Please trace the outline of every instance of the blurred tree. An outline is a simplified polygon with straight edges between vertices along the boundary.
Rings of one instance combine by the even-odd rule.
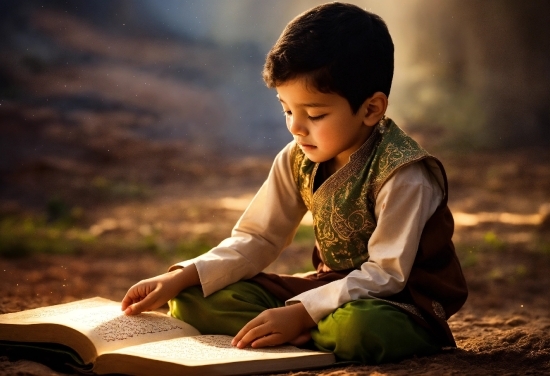
[[[452,145],[472,147],[550,146],[550,2],[545,0],[516,1],[512,0],[423,0],[375,2],[368,0],[349,0],[365,8],[378,12],[388,23],[396,44],[396,57],[405,57],[406,62],[396,59],[396,80],[391,98],[391,114],[403,118],[404,123],[418,128],[442,129],[448,131],[446,138]],[[103,2],[53,0],[46,3],[36,0],[5,0],[0,3],[0,100],[38,101],[44,98],[33,98],[34,89],[24,89],[20,78],[39,74],[51,66],[72,60],[76,63],[128,63],[127,58],[97,55],[94,49],[63,48],[52,38],[33,26],[30,17],[46,10],[68,14],[108,36],[145,37],[155,41],[148,45],[166,43],[193,45],[219,57],[213,60],[208,54],[201,55],[207,64],[188,66],[182,62],[155,61],[157,54],[147,61],[137,61],[142,57],[139,53],[132,56],[131,63],[139,65],[138,69],[156,77],[168,77],[172,82],[203,87],[214,91],[221,98],[216,108],[223,108],[224,119],[216,134],[216,141],[233,151],[254,152],[278,149],[289,140],[272,93],[263,87],[260,76],[261,66],[269,44],[275,40],[283,25],[296,13],[323,2],[318,0],[258,2],[251,0],[220,2],[168,1],[161,4],[150,0],[115,0]],[[189,123],[181,133],[201,134],[200,121],[189,121],[189,116],[178,117],[174,115],[167,124],[175,127]],[[207,79],[214,71],[217,75],[215,80]],[[8,71],[6,62],[12,62],[12,71]],[[13,69],[20,74],[19,80],[13,73]],[[430,133],[435,139],[440,133]],[[157,134],[160,127],[155,124]]]
[[[423,108],[421,121],[450,127],[454,136],[469,146],[493,147],[550,146],[550,23],[550,2],[542,0],[522,2],[510,0],[467,1],[451,0],[444,2],[437,2],[437,6],[417,6],[416,17],[418,32],[416,38],[415,59],[429,67],[430,77],[424,82],[411,82],[412,92],[428,92],[427,99],[413,96],[410,106],[419,105]],[[429,1],[423,1],[423,5],[428,5]]]

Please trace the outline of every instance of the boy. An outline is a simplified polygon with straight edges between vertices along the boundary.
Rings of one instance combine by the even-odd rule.
[[[293,141],[278,154],[267,179],[233,230],[232,235],[206,254],[171,267],[168,273],[142,281],[130,288],[122,302],[122,308],[128,315],[154,309],[169,301],[171,315],[188,322],[204,334],[213,333],[234,335],[233,345],[241,348],[270,346],[286,343],[302,345],[310,341],[319,349],[331,351],[340,359],[376,363],[399,360],[407,356],[432,354],[455,343],[446,320],[462,306],[467,296],[466,285],[451,241],[453,222],[447,206],[447,184],[443,166],[385,116],[393,73],[393,44],[385,23],[377,16],[350,4],[330,3],[313,8],[291,21],[267,56],[263,74],[266,84],[277,91]],[[303,216],[308,209],[313,213],[316,241],[312,259],[317,272],[304,277],[272,275],[260,272],[290,243]]]

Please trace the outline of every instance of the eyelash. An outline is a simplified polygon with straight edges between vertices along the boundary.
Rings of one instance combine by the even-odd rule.
[[[308,119],[312,121],[316,121],[320,120],[326,116],[326,114],[322,114],[324,115],[314,116],[316,117],[308,116]],[[284,111],[283,109],[283,115],[286,116],[284,117],[289,116],[293,114],[289,111]]]
[[[321,115],[314,117],[308,116],[308,118],[312,121],[317,121],[323,119],[326,115],[324,114],[322,115]]]

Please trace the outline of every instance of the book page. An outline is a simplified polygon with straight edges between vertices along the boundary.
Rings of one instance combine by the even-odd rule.
[[[56,317],[56,316],[72,312],[76,309],[85,309],[95,307],[115,304],[115,302],[107,299],[97,297],[94,298],[68,303],[33,309],[17,312],[4,314],[0,315],[0,323],[23,323],[28,321],[31,322],[48,322],[48,319]]]
[[[196,329],[186,323],[157,312],[148,312],[133,316],[127,316],[120,310],[120,303],[100,298],[87,299],[87,300],[4,315],[0,315],[0,323],[27,324],[57,324],[77,330],[87,336],[95,346],[98,354],[125,346],[130,346],[146,342],[200,334]]]
[[[232,337],[223,335],[201,335],[190,337],[184,337],[123,348],[110,353],[112,354],[124,354],[171,362],[188,366],[197,366],[213,364],[223,364],[246,361],[291,358],[309,356],[319,356],[330,359],[329,365],[333,360],[333,354],[301,349],[293,346],[279,346],[256,349],[250,348],[240,349],[231,345]]]

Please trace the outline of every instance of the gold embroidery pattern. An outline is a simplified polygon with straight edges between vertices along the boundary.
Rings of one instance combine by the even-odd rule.
[[[333,270],[343,270],[351,268],[357,268],[368,259],[368,242],[376,226],[374,211],[375,201],[381,187],[399,168],[427,157],[430,155],[389,119],[383,133],[376,127],[371,136],[350,158],[350,162],[331,176],[313,194],[313,184],[319,165],[309,160],[297,145],[293,149],[291,156],[292,169],[295,181],[305,204],[312,213],[314,221],[314,229],[322,261]]]
[[[381,188],[386,181],[400,168],[430,156],[427,152],[418,145],[415,141],[410,138],[401,130],[396,126],[390,128],[390,132],[393,137],[386,137],[379,147],[386,151],[380,155],[378,159],[374,161],[372,167],[373,171],[378,170],[375,177],[370,183],[369,193],[374,201],[375,200]]]
[[[332,198],[335,192],[339,190],[342,186],[346,185],[345,191],[349,193],[355,182],[360,179],[365,166],[372,157],[372,153],[380,139],[380,134],[377,132],[373,132],[372,136],[350,157],[350,162],[343,167],[338,171],[327,179],[318,189],[313,196],[314,198],[314,208],[313,212],[324,206],[328,200]],[[312,194],[311,190],[308,194]]]
[[[290,153],[292,172],[294,180],[299,190],[303,200],[308,210],[312,211],[312,195],[307,193],[307,192],[312,186],[316,170],[316,164],[308,160],[297,144],[295,143]]]
[[[352,155],[348,164],[327,179],[312,196],[313,205],[312,212],[314,219],[314,230],[320,247],[323,251],[319,253],[324,263],[333,270],[343,270],[357,267],[368,260],[367,243],[375,227],[375,220],[368,206],[367,197],[362,190],[361,180],[363,173],[364,167],[372,156],[380,137],[379,132],[374,132],[370,138]],[[307,191],[310,195],[312,190]]]
[[[344,218],[339,212],[338,208],[334,204],[334,200],[332,200],[332,204],[331,223],[335,231],[341,239],[348,241],[353,238],[354,235],[369,228],[373,228],[374,224],[369,219],[368,213],[364,210],[357,210],[349,214],[348,218]]]
[[[432,302],[432,307],[434,311],[435,315],[443,320],[447,320],[446,312],[445,311],[442,305],[438,302],[434,300]]]

